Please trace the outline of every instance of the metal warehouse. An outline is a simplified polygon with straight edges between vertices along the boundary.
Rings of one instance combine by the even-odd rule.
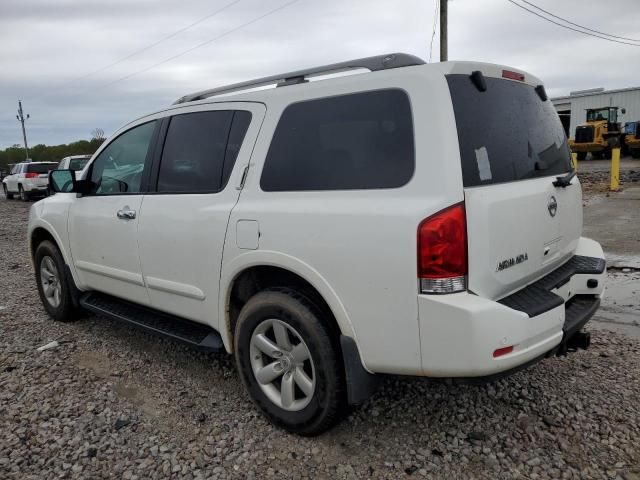
[[[559,114],[568,137],[574,137],[576,126],[586,121],[586,109],[605,107],[619,107],[618,116],[618,122],[623,123],[640,121],[640,86],[622,89],[606,90],[601,88],[571,92],[570,95],[551,99]],[[626,113],[621,113],[624,108]]]

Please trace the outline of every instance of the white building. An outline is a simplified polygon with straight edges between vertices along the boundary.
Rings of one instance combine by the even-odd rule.
[[[622,89],[606,90],[602,88],[572,92],[567,96],[552,98],[551,100],[559,114],[569,138],[574,137],[576,126],[586,121],[586,109],[606,107],[621,107],[618,111],[618,122],[622,123],[640,121],[640,86]],[[626,113],[622,114],[622,109],[626,109]]]

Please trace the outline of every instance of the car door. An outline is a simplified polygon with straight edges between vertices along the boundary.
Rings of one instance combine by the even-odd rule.
[[[18,192],[18,181],[19,175],[22,170],[23,164],[18,164],[13,167],[9,175],[6,180],[7,188],[9,192]]]
[[[162,128],[164,136],[163,148],[157,153],[151,178],[156,179],[156,191],[145,196],[139,223],[139,249],[143,273],[151,304],[154,308],[217,327],[218,293],[222,253],[230,212],[238,200],[241,185],[266,108],[261,104],[230,103],[191,107],[180,111],[165,120]]]
[[[99,153],[91,165],[86,178],[90,180],[91,192],[74,200],[70,208],[68,224],[71,254],[80,281],[81,287],[106,293],[141,304],[148,304],[149,300],[141,271],[137,243],[138,217],[148,182],[148,176],[156,138],[159,130],[159,120],[154,120],[138,124],[120,134]]]

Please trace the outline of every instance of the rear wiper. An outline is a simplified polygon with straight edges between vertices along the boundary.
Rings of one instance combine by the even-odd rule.
[[[556,177],[556,180],[552,183],[556,187],[560,187],[565,188],[571,184],[571,180],[575,177],[577,172],[574,170],[565,175],[566,176],[560,176]]]

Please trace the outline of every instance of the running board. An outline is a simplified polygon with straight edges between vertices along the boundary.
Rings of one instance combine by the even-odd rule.
[[[96,292],[89,292],[80,297],[80,305],[87,310],[99,315],[124,322],[153,334],[169,338],[191,346],[201,351],[210,352],[220,352],[224,350],[223,342],[219,333],[211,327],[123,300],[104,294]]]

